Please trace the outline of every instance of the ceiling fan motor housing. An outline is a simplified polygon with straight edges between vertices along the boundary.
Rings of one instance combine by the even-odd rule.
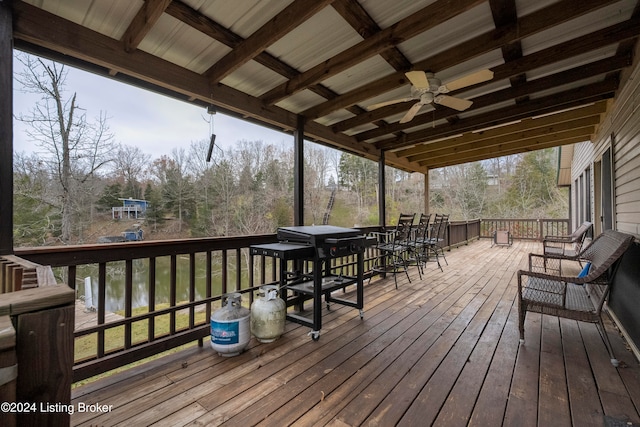
[[[433,101],[434,96],[441,92],[442,85],[441,84],[441,80],[435,77],[433,73],[425,72],[426,77],[428,82],[428,86],[424,87],[417,87],[412,84],[411,91],[411,96],[417,99],[421,99],[425,95],[430,95],[429,103],[432,99]]]
[[[435,77],[433,73],[425,72],[425,74],[427,78],[429,84],[428,91],[436,93],[437,92],[438,92],[441,86],[441,80]]]

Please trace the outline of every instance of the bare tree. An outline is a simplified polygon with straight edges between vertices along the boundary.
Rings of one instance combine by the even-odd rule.
[[[35,154],[15,153],[13,162],[14,168],[14,241],[17,246],[44,245],[55,231],[54,226],[56,214],[56,210],[49,195],[51,191],[51,176]]]
[[[87,196],[82,194],[83,186],[98,170],[111,160],[110,153],[113,147],[113,135],[109,132],[106,115],[102,113],[93,121],[88,120],[85,113],[78,105],[76,93],[65,99],[65,83],[68,70],[62,65],[26,55],[18,55],[18,59],[24,66],[23,71],[16,76],[24,92],[40,94],[42,97],[28,114],[19,115],[18,119],[29,124],[27,135],[39,146],[41,159],[47,166],[59,187],[57,196],[61,219],[61,241],[67,244],[71,239],[74,216],[73,204]]]
[[[328,193],[326,189],[327,177],[329,166],[329,161],[326,150],[315,144],[307,143],[305,146],[305,171],[304,175],[305,195],[305,207],[307,215],[313,224],[322,224],[323,216],[327,207],[328,197]]]
[[[127,145],[120,145],[114,163],[114,169],[117,176],[121,177],[124,182],[124,192],[130,197],[141,199],[143,190],[140,183],[145,181],[145,173],[149,167],[150,155],[143,152],[140,148]]]
[[[182,232],[183,222],[194,214],[196,198],[192,177],[189,175],[187,166],[189,161],[186,152],[183,148],[178,149],[174,148],[171,153],[171,157],[166,156],[162,156],[153,163],[152,172],[160,186],[165,207],[173,212],[177,220],[178,232]]]

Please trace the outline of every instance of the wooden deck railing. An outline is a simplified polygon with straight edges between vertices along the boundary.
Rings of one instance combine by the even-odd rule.
[[[480,218],[475,220],[467,221],[450,221],[447,228],[447,232],[445,234],[445,242],[444,246],[450,248],[457,247],[464,244],[468,244],[470,241],[478,239],[480,235],[481,222]]]
[[[0,415],[0,426],[39,425],[62,426],[69,425],[70,417],[73,351],[73,309],[74,295],[73,290],[63,284],[23,289],[3,293],[0,302],[0,402],[4,403]],[[50,405],[59,405],[53,410],[49,410]]]
[[[17,385],[16,381],[17,377],[16,332],[13,326],[10,316],[3,314],[0,318],[0,402],[17,402]],[[17,425],[17,413],[3,410],[0,413],[0,424],[9,427],[13,427]]]
[[[213,303],[219,300],[226,292],[239,292],[246,295],[244,302],[249,305],[253,299],[253,292],[263,285],[278,281],[276,264],[269,258],[249,256],[248,248],[252,245],[277,241],[275,235],[253,236],[117,243],[105,245],[84,245],[20,249],[16,251],[23,257],[35,262],[53,267],[68,285],[75,289],[78,283],[82,283],[83,271],[90,267],[96,273],[97,293],[93,297],[96,307],[96,324],[75,331],[76,347],[81,340],[95,347],[91,354],[75,360],[73,379],[78,381],[197,340],[202,346],[204,338],[210,334],[209,323]],[[122,317],[108,322],[106,306],[109,283],[115,275],[124,276],[124,308],[119,311]],[[147,294],[142,299],[148,301],[148,308],[142,313],[134,311],[134,275],[139,279],[139,261],[146,265],[145,281]],[[344,274],[354,274],[355,260],[354,256],[333,260],[334,267],[346,269]],[[168,280],[169,292],[168,301],[163,304],[157,303],[157,293],[161,280]],[[168,266],[168,278],[160,278],[158,267],[162,259]],[[370,247],[365,255],[365,269],[369,269],[375,255]],[[178,314],[188,314],[187,325],[178,324]],[[168,320],[168,330],[160,331],[159,319]],[[120,342],[113,344],[113,335],[121,337]],[[368,233],[379,227],[363,228]],[[144,330],[144,338],[140,337],[140,327]],[[196,264],[204,264],[204,268],[197,268]],[[201,289],[205,292],[197,292],[196,285]]]
[[[210,333],[209,320],[213,305],[226,292],[239,292],[245,295],[244,304],[253,302],[253,294],[261,285],[278,282],[276,264],[269,258],[249,256],[250,245],[275,242],[276,235],[267,235],[118,243],[103,245],[82,245],[58,247],[27,248],[16,250],[16,254],[32,262],[53,267],[65,283],[75,289],[89,269],[95,276],[97,291],[93,298],[97,305],[95,324],[75,331],[74,336],[77,349],[80,343],[90,348],[89,353],[76,358],[73,370],[73,380],[78,381],[114,369],[196,340],[201,346]],[[477,219],[470,221],[453,221],[449,223],[445,237],[445,248],[452,248],[482,237],[497,227],[507,226],[514,230],[535,228],[536,232],[522,235],[519,231],[515,238],[534,238],[540,235],[539,226],[542,220],[514,220],[502,223]],[[123,278],[123,308],[118,311],[120,317],[107,316],[107,299],[114,276]],[[346,274],[354,274],[355,260],[353,256],[334,260],[332,265],[336,268],[347,268]],[[373,248],[368,248],[365,254],[365,271],[369,271],[377,254]],[[158,301],[159,288],[165,281],[168,288],[168,298],[162,303]],[[138,300],[147,301],[142,311],[134,306],[134,292]],[[379,230],[379,226],[361,229],[366,233]],[[141,279],[147,285],[144,291],[138,290]],[[543,220],[551,224],[563,222]],[[161,263],[168,272],[159,269]]]
[[[536,240],[541,240],[546,236],[552,236],[567,235],[571,233],[568,219],[482,219],[480,231],[480,237],[487,238],[491,238],[495,230],[508,230],[515,239]]]
[[[0,293],[5,293],[17,291],[28,288],[37,287],[37,266],[33,263],[12,255],[0,256]]]

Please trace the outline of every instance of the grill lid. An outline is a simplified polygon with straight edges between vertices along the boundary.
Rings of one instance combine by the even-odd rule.
[[[277,232],[277,237],[279,241],[300,242],[316,245],[321,244],[328,238],[335,238],[364,237],[361,230],[349,228],[326,225],[319,225],[317,226],[302,226],[280,227]]]

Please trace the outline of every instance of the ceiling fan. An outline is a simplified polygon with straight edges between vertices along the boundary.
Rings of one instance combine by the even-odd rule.
[[[413,100],[419,100],[406,113],[399,123],[406,123],[412,120],[414,117],[423,106],[428,105],[433,109],[432,104],[440,104],[461,111],[468,109],[472,105],[472,101],[447,95],[446,93],[489,80],[493,78],[493,71],[486,69],[468,75],[442,86],[440,79],[436,78],[433,73],[421,71],[410,71],[405,74],[408,79],[411,83],[411,96],[409,97],[387,101],[372,105],[366,108],[372,110],[385,106]]]

